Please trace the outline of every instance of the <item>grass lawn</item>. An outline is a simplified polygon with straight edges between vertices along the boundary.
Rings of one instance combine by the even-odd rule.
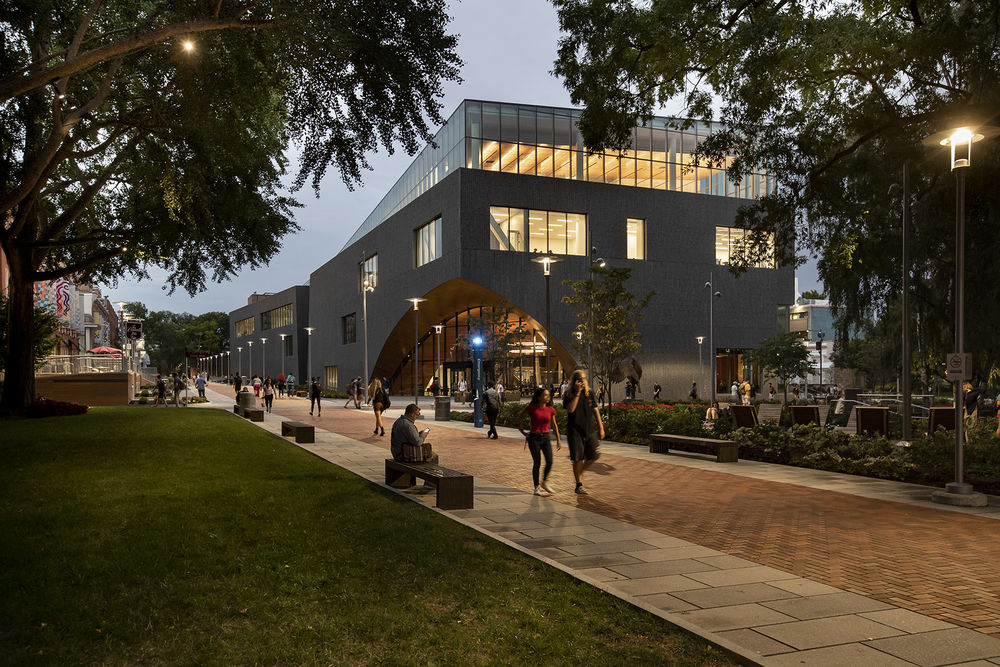
[[[373,485],[221,411],[201,409],[98,408],[83,416],[1,422],[0,515],[0,656],[5,664],[35,663],[64,664],[529,664],[606,665],[636,663],[727,665],[736,663],[698,638],[412,502]]]

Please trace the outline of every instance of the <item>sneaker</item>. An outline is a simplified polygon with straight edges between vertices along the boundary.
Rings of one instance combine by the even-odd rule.
[[[575,493],[582,495],[588,495],[588,491],[584,488],[582,484],[580,484],[576,486]]]
[[[551,494],[551,493],[555,492],[549,484],[547,480],[543,480],[541,483],[541,487],[547,492]]]
[[[540,486],[536,486],[534,489],[534,495],[541,496],[542,494],[543,496],[542,491]]]

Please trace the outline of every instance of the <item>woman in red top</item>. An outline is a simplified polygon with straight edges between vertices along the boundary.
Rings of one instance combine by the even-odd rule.
[[[535,390],[531,402],[525,407],[520,420],[522,424],[525,416],[530,417],[530,433],[518,428],[526,439],[525,446],[529,449],[533,459],[533,465],[532,472],[535,495],[542,495],[542,491],[554,493],[547,481],[553,462],[553,455],[550,437],[550,425],[555,434],[557,450],[561,449],[561,445],[556,416],[556,410],[551,404],[551,396],[548,389],[540,387]],[[544,473],[540,483],[539,476],[541,455],[544,455],[546,463]]]

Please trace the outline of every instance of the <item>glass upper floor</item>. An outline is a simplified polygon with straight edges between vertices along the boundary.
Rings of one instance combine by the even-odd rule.
[[[672,129],[682,121],[667,117],[656,117],[634,129],[629,150],[589,153],[584,146],[578,123],[581,111],[575,109],[471,100],[464,100],[435,135],[433,144],[426,146],[347,242],[349,246],[459,167],[468,168],[747,199],[752,199],[773,192],[775,181],[763,170],[744,176],[738,185],[726,177],[732,158],[719,165],[694,158],[697,147],[721,124],[698,122],[685,130]]]

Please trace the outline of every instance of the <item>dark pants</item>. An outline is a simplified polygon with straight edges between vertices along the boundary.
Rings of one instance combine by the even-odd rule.
[[[534,486],[539,486],[539,475],[541,460],[541,456],[544,455],[546,463],[543,475],[541,479],[547,479],[551,470],[553,463],[553,452],[549,433],[541,433],[531,432],[528,438],[528,445],[533,461],[532,475]]]
[[[273,394],[264,396],[266,409],[269,413],[271,411],[273,399],[274,398]]]
[[[486,411],[486,416],[489,426],[488,437],[496,438],[498,437],[496,429],[496,420],[499,413],[492,411]]]
[[[321,414],[320,397],[318,396],[310,396],[310,414],[312,414],[315,408],[316,412]]]

